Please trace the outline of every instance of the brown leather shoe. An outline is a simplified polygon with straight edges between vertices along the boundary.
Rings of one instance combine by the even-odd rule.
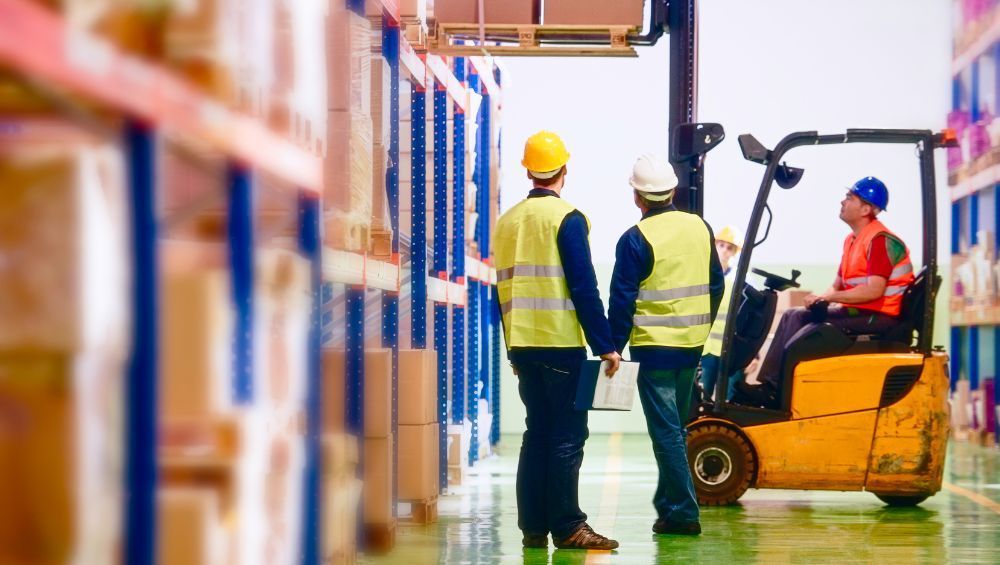
[[[554,545],[559,549],[613,550],[619,547],[619,542],[605,537],[597,533],[587,524],[584,524],[568,537],[562,540],[554,540]]]
[[[526,548],[548,548],[548,534],[530,534],[524,533],[522,540],[522,545]]]

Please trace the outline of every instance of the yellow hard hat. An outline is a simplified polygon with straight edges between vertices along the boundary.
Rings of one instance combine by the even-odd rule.
[[[716,235],[715,239],[718,241],[723,241],[731,244],[735,246],[739,249],[743,247],[743,238],[737,226],[727,225],[718,233]]]
[[[545,179],[553,177],[568,161],[570,156],[561,138],[555,133],[543,130],[533,135],[526,140],[522,165],[537,178]]]

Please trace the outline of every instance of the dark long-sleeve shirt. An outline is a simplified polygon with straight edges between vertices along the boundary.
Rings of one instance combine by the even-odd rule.
[[[637,226],[632,226],[619,240],[616,250],[616,262],[612,280],[609,307],[609,319],[616,350],[620,352],[625,348],[631,335],[640,283],[652,274],[654,259],[652,247]],[[653,346],[632,346],[630,350],[632,360],[656,369],[692,368],[698,365],[703,347],[686,348]],[[723,271],[714,244],[714,234],[706,222],[711,253],[709,278],[711,313],[712,321],[716,318],[725,287]],[[663,209],[652,210],[643,215],[643,219],[677,209],[671,206]]]
[[[589,242],[589,228],[586,218],[578,211],[573,211],[564,218],[557,235],[557,247],[572,301],[587,342],[594,355],[598,356],[615,350],[610,329],[598,288],[596,275],[594,270]],[[512,363],[547,362],[564,362],[586,358],[586,348],[514,347],[507,354]],[[529,192],[528,198],[559,196],[553,190],[536,188]]]

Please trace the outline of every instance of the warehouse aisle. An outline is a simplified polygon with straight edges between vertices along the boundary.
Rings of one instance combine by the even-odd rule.
[[[453,495],[440,499],[440,522],[429,527],[401,527],[396,551],[387,557],[362,559],[366,563],[640,563],[663,562],[706,563],[749,562],[775,563],[860,562],[931,563],[992,562],[1000,548],[1000,451],[963,444],[951,445],[945,490],[915,509],[888,509],[868,493],[777,491],[750,491],[738,507],[703,509],[702,522],[705,533],[699,538],[654,536],[649,529],[654,518],[649,500],[657,476],[647,438],[643,435],[593,436],[589,442],[581,482],[582,505],[597,531],[617,538],[623,545],[616,553],[543,550],[522,550],[516,524],[514,483],[519,437],[505,435],[500,455],[478,464],[468,482]]]

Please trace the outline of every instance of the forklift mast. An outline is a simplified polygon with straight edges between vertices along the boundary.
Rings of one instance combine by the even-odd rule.
[[[667,0],[667,31],[669,35],[669,97],[668,144],[673,138],[673,134],[679,125],[697,122],[697,0]],[[679,183],[675,192],[674,203],[678,209],[702,216],[704,205],[704,154],[697,158],[673,161]],[[664,0],[650,0],[654,3]]]

